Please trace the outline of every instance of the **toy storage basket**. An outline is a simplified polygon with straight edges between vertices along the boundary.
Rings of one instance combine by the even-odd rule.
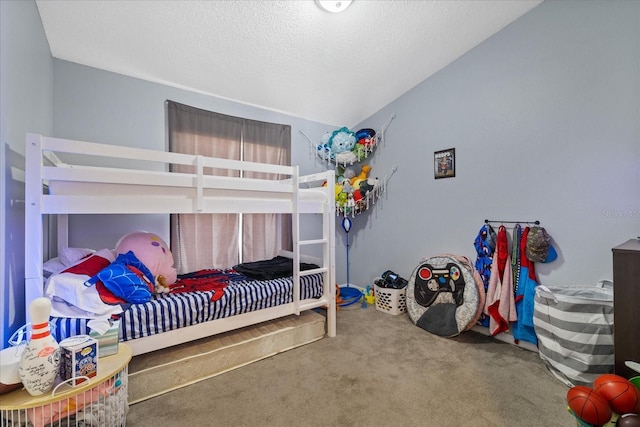
[[[539,355],[554,376],[568,386],[581,385],[589,385],[601,374],[614,372],[614,347],[613,334],[614,330],[613,307],[613,283],[602,282],[595,286],[537,286],[535,292],[533,324],[538,338]]]
[[[376,309],[383,312],[394,315],[398,315],[407,312],[406,301],[406,285],[403,289],[384,288],[377,285],[374,285],[375,292]]]

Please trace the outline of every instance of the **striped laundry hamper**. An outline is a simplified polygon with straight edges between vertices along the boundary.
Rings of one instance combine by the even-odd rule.
[[[536,287],[533,323],[538,339],[539,354],[553,375],[568,386],[583,385],[591,386],[597,376],[614,371],[614,349],[613,334],[614,324],[613,301],[613,282],[604,281],[592,286],[548,286],[540,285]]]

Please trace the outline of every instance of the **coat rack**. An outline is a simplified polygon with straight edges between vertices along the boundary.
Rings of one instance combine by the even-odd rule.
[[[531,224],[540,225],[540,221],[536,220],[537,221],[506,221],[492,220],[486,219],[483,221],[487,224],[494,223],[500,223],[505,224],[503,223],[516,224],[523,223],[527,224]]]

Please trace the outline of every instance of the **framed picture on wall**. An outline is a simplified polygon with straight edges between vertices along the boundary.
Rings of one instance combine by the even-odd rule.
[[[455,148],[448,149],[434,152],[434,173],[435,179],[455,177]]]

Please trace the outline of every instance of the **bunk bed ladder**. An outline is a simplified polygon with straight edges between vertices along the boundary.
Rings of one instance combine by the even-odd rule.
[[[294,282],[298,284],[294,289],[294,301],[296,301],[296,309],[299,310],[299,302],[296,298],[296,290],[299,290],[299,277],[322,273],[323,277],[324,294],[330,296],[327,302],[327,335],[333,338],[336,334],[335,297],[335,246],[334,239],[330,238],[335,235],[334,199],[335,189],[335,172],[329,170],[330,174],[324,187],[327,194],[327,198],[325,206],[325,211],[322,216],[323,225],[322,230],[322,238],[318,239],[299,240],[299,212],[296,211],[292,224],[295,224],[294,235],[294,259],[300,261],[300,246],[322,245],[322,267],[303,271],[299,271],[299,264],[294,263]]]
[[[329,270],[325,275],[325,279],[324,284],[326,293],[330,295],[329,306],[327,312],[327,333],[329,337],[336,337],[337,321],[336,284],[335,259],[335,238],[336,228],[335,205],[335,185],[336,183],[335,170],[330,170],[328,173],[326,188],[327,194],[326,213],[323,217],[323,237],[326,242],[324,246],[323,257],[323,263]]]

